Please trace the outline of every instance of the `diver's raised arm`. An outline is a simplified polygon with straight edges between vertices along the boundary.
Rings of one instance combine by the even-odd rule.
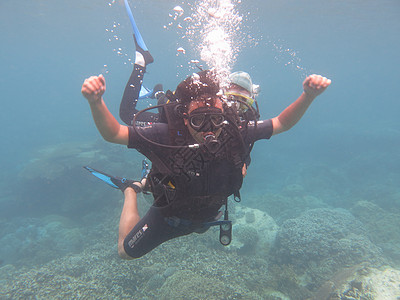
[[[310,105],[317,96],[324,92],[327,87],[331,84],[331,80],[321,76],[313,74],[309,76],[305,79],[303,83],[303,87],[304,91],[297,100],[290,105],[284,110],[276,117],[272,119],[273,127],[273,135],[281,133],[288,130],[294,126],[302,117],[307,110]]]
[[[127,145],[129,137],[128,131],[128,127],[120,124],[109,111],[102,97],[106,89],[105,79],[103,75],[97,76],[92,76],[86,79],[83,84],[81,91],[84,97],[88,100],[91,110],[94,121],[99,132],[106,141],[119,144]]]

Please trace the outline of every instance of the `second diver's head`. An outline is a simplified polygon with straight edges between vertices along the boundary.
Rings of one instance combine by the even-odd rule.
[[[205,70],[192,75],[179,84],[175,92],[175,95],[178,100],[185,108],[185,116],[184,121],[190,133],[197,142],[201,143],[210,138],[217,138],[221,132],[225,118],[223,112],[223,104],[221,98],[220,86],[215,73],[213,70]]]
[[[249,107],[253,105],[255,97],[258,92],[259,87],[256,85],[254,85],[250,76],[248,73],[241,71],[232,73],[229,77],[230,83],[228,87],[225,92],[225,96],[230,100],[238,102],[238,109],[239,113],[243,113],[247,111]]]

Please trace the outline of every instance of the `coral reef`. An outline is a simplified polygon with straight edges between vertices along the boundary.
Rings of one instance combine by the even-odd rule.
[[[250,199],[249,204],[250,207],[254,207],[268,213],[272,217],[278,225],[282,224],[285,220],[297,217],[302,213],[310,209],[323,208],[328,208],[327,204],[320,199],[312,195],[307,194],[305,190],[300,185],[294,184],[284,188],[282,192],[278,194],[266,193],[259,195],[255,195]]]
[[[194,272],[187,270],[179,271],[167,279],[160,291],[160,299],[167,300],[171,299],[184,300],[188,298],[188,295],[196,295],[197,299],[224,299],[234,292],[230,288],[225,286],[224,283],[217,278],[209,278],[199,275]]]
[[[341,270],[330,280],[324,284],[314,293],[313,300],[318,300],[322,299],[333,300],[349,299],[356,300],[376,300],[399,299],[400,295],[400,271],[387,266],[378,269],[376,268],[369,268],[364,265],[357,265],[350,268],[345,268]]]
[[[177,239],[164,244],[150,253],[143,259],[131,261],[123,261],[117,256],[115,240],[109,236],[106,240],[92,240],[92,246],[88,246],[79,254],[65,256],[42,265],[28,269],[16,269],[10,265],[6,265],[0,268],[0,299],[23,299],[32,298],[63,299],[81,298],[88,299],[194,299],[276,299],[280,298],[265,298],[268,268],[265,260],[252,256],[244,256],[238,255],[234,252],[229,253],[222,251],[222,246],[218,249],[202,247],[203,239],[215,238],[214,233],[210,232],[203,235],[193,235]],[[269,287],[268,293],[273,293]]]
[[[63,256],[67,254],[80,252],[83,248],[83,235],[80,229],[65,217],[55,215],[51,215],[41,219],[36,219],[32,218],[28,219],[18,219],[17,225],[8,223],[3,228],[6,232],[0,239],[1,248],[0,249],[0,255],[3,259],[3,264],[13,264],[18,266],[45,263],[60,256]]]
[[[394,269],[390,267],[387,267],[383,269],[372,269],[368,275],[364,276],[362,282],[365,283],[366,290],[370,290],[372,295],[373,295],[373,299],[377,300],[396,299],[400,299],[400,270]]]
[[[399,266],[400,266],[400,215],[392,212],[388,212],[380,207],[376,204],[368,201],[358,201],[351,209],[352,214],[356,216],[366,226],[368,234],[372,241],[382,248],[383,252]]]
[[[13,188],[13,201],[0,201],[0,216],[7,211],[6,218],[12,215],[38,217],[48,214],[62,214],[71,218],[78,217],[90,212],[92,208],[98,205],[106,205],[112,203],[109,199],[116,195],[112,189],[98,182],[90,187],[90,182],[97,182],[96,178],[92,178],[81,166],[88,165],[103,169],[111,174],[120,175],[135,178],[140,177],[141,167],[139,154],[134,155],[137,159],[128,158],[126,152],[120,146],[97,142],[92,143],[75,143],[51,145],[32,153],[32,158],[25,165],[17,176],[8,185]]]
[[[269,277],[267,283],[269,287],[284,293],[288,296],[293,300],[298,300],[307,299],[311,297],[312,293],[305,287],[301,285],[300,277],[296,273],[294,267],[290,265],[280,264],[275,264],[271,263],[269,267]]]
[[[82,298],[87,299],[160,299],[168,283],[177,278],[181,272],[190,272],[199,285],[198,289],[206,296],[210,288],[204,284],[216,280],[215,288],[222,288],[214,299],[280,299],[272,296],[282,294],[266,286],[269,271],[267,261],[256,252],[251,255],[242,255],[236,251],[227,251],[218,241],[218,228],[212,228],[204,234],[195,234],[170,241],[160,246],[141,259],[132,261],[123,261],[117,255],[116,245],[118,220],[121,205],[115,203],[112,212],[105,206],[96,206],[91,213],[82,217],[80,230],[83,243],[83,251],[76,253],[70,251],[66,254],[53,247],[48,247],[47,243],[37,243],[41,247],[47,247],[46,255],[52,260],[45,263],[36,259],[40,253],[33,252],[27,257],[38,264],[23,264],[27,267],[15,267],[7,262],[0,266],[0,299],[27,299],[31,298],[62,299]],[[43,219],[29,220],[36,231],[40,229],[40,224],[54,224],[49,227],[55,229],[61,238],[67,228],[76,228],[76,220],[55,216],[49,216]],[[15,232],[11,228],[17,224],[11,224],[1,232]],[[237,209],[244,221],[247,210]],[[189,291],[188,299],[197,297],[194,293]],[[255,212],[255,220],[252,224],[256,224],[259,212]],[[62,222],[64,226],[54,226],[58,222]],[[12,249],[16,246],[8,240]],[[174,291],[179,294],[180,285]],[[21,222],[21,229],[27,227]],[[224,298],[218,297],[220,293]],[[51,239],[55,238],[52,234]]]
[[[327,299],[336,294],[344,297],[331,299],[378,299],[379,289],[387,285],[394,286],[389,289],[395,293],[396,270],[384,273],[377,273],[373,276],[358,270],[357,278],[352,278],[355,269],[343,270],[343,264],[359,260],[374,261],[374,251],[359,249],[372,247],[363,239],[365,231],[350,213],[340,210],[316,210],[304,215],[297,220],[297,233],[293,236],[299,243],[292,257],[277,250],[275,245],[274,255],[289,256],[291,263],[283,264],[275,256],[269,264],[263,251],[256,251],[249,255],[227,249],[220,245],[217,239],[218,233],[216,227],[201,235],[195,234],[179,238],[165,243],[141,259],[132,261],[122,261],[116,254],[117,219],[120,208],[117,204],[114,212],[102,213],[108,209],[101,207],[87,219],[87,227],[81,233],[83,239],[89,241],[81,252],[64,256],[49,262],[28,268],[16,268],[8,263],[0,267],[0,299],[46,298],[51,299],[79,298],[98,299],[194,299],[266,299],[270,300],[287,299],[309,299],[319,293],[327,297],[318,299]],[[237,205],[231,218],[242,224],[243,228],[269,220],[262,212]],[[73,228],[70,220],[53,215],[41,220],[47,224],[62,222],[63,226]],[[307,230],[318,238],[301,240],[298,234]],[[333,253],[323,247],[331,244],[329,239],[336,240],[341,249],[335,248]],[[319,234],[331,236],[328,240],[318,244]],[[301,259],[308,259],[308,267],[298,268]],[[234,239],[239,241],[242,237],[238,230],[234,235]],[[259,240],[255,248],[260,246],[262,230],[258,230]],[[272,219],[267,224],[278,230]],[[49,227],[61,232],[62,228],[53,225]],[[53,256],[57,253],[50,248],[48,254]],[[322,286],[326,289],[317,289],[325,282],[322,277],[329,281]],[[320,256],[314,258],[314,253],[320,249]],[[282,237],[282,229],[278,232],[278,237]],[[333,269],[340,270],[333,276]],[[331,255],[332,259],[327,259],[324,255]],[[365,280],[358,279],[361,275],[365,276]],[[349,258],[339,255],[340,251]],[[361,295],[365,298],[359,298],[355,295]],[[376,298],[368,298],[369,294]],[[288,241],[293,246],[294,241]],[[301,252],[299,246],[304,247]]]
[[[242,254],[252,254],[256,252],[260,255],[266,256],[274,243],[278,227],[274,220],[266,213],[260,210],[239,205],[235,205],[235,214],[231,214],[231,218],[233,223],[233,227],[232,231],[233,237],[232,243],[226,248],[232,250],[237,250]]]
[[[134,178],[140,175],[140,156],[129,153],[117,146],[93,143],[50,146],[39,151],[13,182],[2,185],[8,188],[16,184],[13,192],[3,193],[0,200],[0,299],[71,299],[75,298],[94,299],[263,299],[271,300],[338,299],[395,299],[399,281],[399,271],[392,268],[380,269],[374,268],[384,262],[379,246],[395,262],[399,261],[399,219],[396,211],[388,211],[376,201],[360,201],[356,204],[347,203],[353,213],[340,209],[328,209],[323,193],[316,186],[313,192],[300,182],[282,185],[280,194],[265,194],[246,198],[246,204],[253,203],[255,209],[236,204],[230,206],[230,216],[233,223],[233,240],[231,246],[223,247],[218,240],[218,227],[213,227],[203,234],[194,234],[166,242],[140,260],[124,261],[117,256],[116,244],[122,196],[119,191],[111,189],[83,170],[82,165],[88,164],[110,173]],[[140,195],[139,209],[142,214],[149,206]],[[340,176],[333,171],[332,176]]]
[[[345,266],[358,264],[362,262],[367,261],[371,264],[381,265],[383,261],[382,255],[380,249],[373,244],[368,238],[362,223],[358,221],[349,212],[339,209],[317,209],[308,211],[295,219],[290,219],[283,223],[278,232],[273,254],[273,261],[278,264],[284,264],[292,265],[297,273],[302,275],[304,281],[303,285],[306,285],[312,290],[325,280],[331,277],[336,271]]]

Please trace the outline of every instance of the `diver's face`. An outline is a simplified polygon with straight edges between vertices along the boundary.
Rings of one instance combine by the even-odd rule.
[[[251,98],[251,93],[247,90],[235,84],[231,84],[229,88],[227,89],[225,93],[228,94],[230,93],[235,94],[239,94],[245,97],[247,97]]]
[[[189,106],[188,111],[188,118],[184,120],[187,127],[190,133],[196,141],[200,143],[205,141],[205,138],[210,135],[215,135],[213,136],[218,137],[222,129],[221,127],[224,120],[223,114],[223,108],[221,99],[217,98],[212,106],[203,101],[192,101]]]
[[[252,105],[255,99],[251,97],[251,93],[247,90],[237,85],[233,84],[232,84],[224,93],[228,100],[233,102],[236,103],[236,107],[239,113],[243,113],[247,111]]]

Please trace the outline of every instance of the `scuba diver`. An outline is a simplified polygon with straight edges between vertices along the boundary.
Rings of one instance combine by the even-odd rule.
[[[235,199],[240,200],[239,192],[243,179],[243,167],[255,142],[289,130],[299,121],[314,99],[324,91],[331,83],[330,79],[317,75],[308,76],[303,83],[303,93],[277,117],[260,121],[258,112],[252,106],[252,95],[249,90],[244,94],[245,87],[232,80],[232,89],[225,95],[221,90],[213,70],[206,70],[194,74],[180,83],[174,92],[167,91],[162,104],[134,113],[123,121],[132,126],[121,125],[109,111],[103,98],[106,88],[106,82],[103,75],[89,77],[83,83],[81,92],[88,101],[96,127],[104,139],[109,142],[125,145],[140,152],[152,162],[150,173],[144,176],[154,199],[153,204],[145,215],[140,219],[137,206],[137,193],[143,190],[144,180],[136,181],[111,176],[86,167],[96,176],[122,191],[125,197],[119,224],[118,253],[122,259],[139,258],[168,240],[195,232],[202,233],[216,225],[220,225],[220,242],[224,245],[230,244],[232,226],[228,214],[228,197],[234,195]],[[140,36],[135,31],[136,56],[135,63],[144,75],[145,66],[154,61]],[[148,114],[153,109],[162,109],[163,120],[148,121]],[[138,126],[139,119],[148,123],[144,126]],[[154,117],[160,117],[160,112],[154,113]],[[238,95],[249,98],[240,99]],[[141,85],[141,78],[137,84]]]
[[[224,212],[220,212],[221,207],[225,206],[225,218],[220,224],[220,242],[229,245],[231,227],[227,211],[227,198],[231,195],[237,196],[243,180],[242,167],[251,145],[257,140],[266,139],[290,129],[299,121],[315,98],[323,92],[331,83],[330,79],[317,75],[308,76],[303,83],[303,94],[277,116],[271,119],[258,121],[241,121],[232,104],[221,94],[219,86],[212,71],[207,70],[192,75],[179,84],[174,93],[168,92],[170,103],[163,106],[168,122],[150,124],[144,127],[121,125],[109,111],[103,99],[106,83],[103,75],[93,76],[85,80],[82,86],[82,93],[89,103],[94,121],[101,135],[106,141],[124,145],[137,150],[148,158],[153,163],[148,179],[155,202],[143,218],[139,217],[137,206],[137,195],[133,184],[141,188],[141,183],[127,180],[116,180],[115,184],[123,191],[125,198],[120,221],[118,247],[119,254],[122,258],[129,259],[141,257],[162,243],[173,238],[195,232],[201,233],[213,226]]]

